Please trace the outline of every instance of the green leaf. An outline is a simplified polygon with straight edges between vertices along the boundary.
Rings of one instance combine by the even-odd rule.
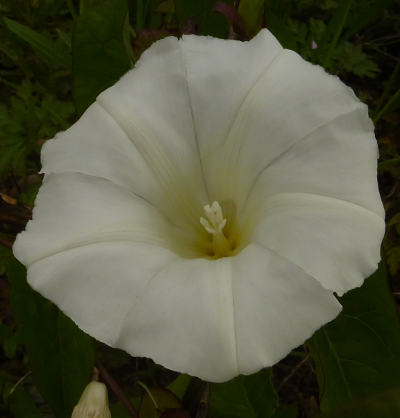
[[[48,401],[57,417],[64,418],[70,417],[72,410],[88,381],[94,365],[94,352],[91,338],[85,334],[68,318],[63,314],[52,304],[30,288],[26,281],[26,270],[18,261],[12,260],[7,266],[7,272],[12,288],[11,299],[12,307],[17,323],[20,328],[22,341],[26,347],[30,367],[32,371],[34,381],[44,398]]]
[[[132,417],[131,413],[129,413],[124,405],[120,402],[115,402],[117,403],[110,403],[110,405],[109,406],[112,418],[130,418]],[[128,399],[134,407],[135,409],[139,409],[141,398],[137,396],[133,398],[132,397]]]
[[[128,9],[126,0],[107,0],[88,10],[85,7],[85,12],[78,18],[73,36],[73,75],[74,79],[73,96],[79,115],[94,101],[99,93],[116,82],[130,67],[130,60],[124,42],[124,30],[128,17]]]
[[[24,391],[21,387],[17,387],[13,392],[8,398],[9,408],[13,414],[13,418],[43,418],[36,406],[33,400],[29,394]],[[9,393],[10,388],[9,385],[6,388],[6,392]]]
[[[200,35],[207,35],[224,38],[227,34],[228,28],[228,24],[225,18],[219,13],[214,12],[212,9],[216,2],[216,0],[206,0],[202,1],[194,0],[174,0],[177,20],[181,31],[183,30],[188,20],[192,18],[196,25],[196,33]],[[227,0],[223,3],[233,4],[233,0]]]
[[[271,418],[278,404],[278,398],[271,381],[272,375],[271,368],[248,376],[240,376],[228,382],[219,384],[210,384],[210,398],[209,405],[211,418]]]
[[[238,8],[238,12],[243,19],[247,30],[248,34],[252,37],[257,34],[260,30],[262,26],[264,12],[264,8],[265,0],[241,0]]]
[[[374,123],[376,124],[379,119],[387,113],[396,110],[400,107],[400,87],[397,91],[388,101],[373,119]]]
[[[170,408],[180,408],[181,404],[174,394],[168,390],[163,388],[151,388],[151,398],[148,393],[145,393],[142,400],[139,413],[139,418],[157,418],[165,411]],[[155,404],[155,403],[157,404],[157,409]]]
[[[359,398],[368,396],[400,385],[400,338],[399,325],[392,298],[388,290],[384,266],[382,262],[379,270],[367,280],[362,287],[351,291],[340,299],[344,309],[337,319],[320,329],[311,339],[308,343],[315,363],[320,392],[321,410],[327,413],[333,411],[340,406]]]
[[[365,418],[396,418],[400,417],[400,388],[382,392],[364,399],[355,401],[348,404],[344,408],[339,408],[332,412],[321,415],[319,418],[356,418],[360,417]]]
[[[329,67],[333,67],[342,72],[346,72],[354,74],[359,77],[364,77],[375,78],[380,68],[362,51],[361,47],[345,41],[338,46],[332,56],[331,61],[335,62]]]
[[[378,1],[361,1],[355,2],[354,6],[354,10],[351,17],[349,16],[346,33],[344,35],[344,39],[349,39],[356,34],[359,34],[362,30],[366,29],[370,32],[370,26],[375,22],[379,22],[385,15],[397,0],[380,0]]]
[[[276,14],[271,10],[267,9],[265,13],[265,18],[266,26],[273,34],[277,38],[284,48],[291,49],[297,51],[297,43],[295,38],[289,26],[285,20]],[[268,2],[266,6],[268,8]]]
[[[167,389],[171,391],[177,397],[182,400],[192,380],[192,377],[186,374],[180,374],[174,381],[168,385]]]
[[[29,43],[36,53],[49,64],[56,68],[63,68],[67,70],[71,70],[71,57],[69,54],[67,49],[61,49],[59,45],[56,45],[52,39],[20,23],[4,17],[4,22],[7,28],[21,39]]]

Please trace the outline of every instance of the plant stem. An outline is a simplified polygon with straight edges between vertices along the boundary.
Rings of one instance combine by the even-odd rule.
[[[376,106],[377,112],[378,112],[389,95],[389,94],[398,75],[400,71],[400,58],[399,58],[395,67],[387,83],[381,96],[378,101]]]
[[[132,404],[123,392],[119,385],[109,373],[101,362],[97,362],[96,365],[102,379],[113,392],[115,395],[124,406],[133,418],[138,418],[138,414],[136,410]]]
[[[389,100],[377,114],[373,119],[374,124],[376,124],[379,119],[389,110],[392,105],[400,96],[400,87],[397,91]]]
[[[323,61],[322,65],[326,70],[329,63],[332,54],[342,33],[345,22],[346,22],[349,11],[352,4],[352,0],[347,0],[343,8],[340,4],[337,10],[338,16],[338,22],[336,26],[336,30],[333,38],[330,44],[327,52]],[[335,15],[334,18],[335,20]]]

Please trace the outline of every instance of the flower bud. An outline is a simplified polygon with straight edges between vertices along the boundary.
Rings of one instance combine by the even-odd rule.
[[[92,381],[86,387],[83,392],[79,401],[73,410],[71,418],[111,418],[111,414],[108,405],[108,398],[106,385],[100,382]]]

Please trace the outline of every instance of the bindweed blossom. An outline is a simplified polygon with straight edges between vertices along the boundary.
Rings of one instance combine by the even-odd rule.
[[[32,220],[18,237],[14,246],[15,256],[28,267],[28,280],[32,287],[51,300],[88,333],[108,345],[124,349],[132,355],[149,357],[169,368],[218,383],[274,364],[338,314],[342,308],[335,296],[361,285],[377,266],[385,219],[376,181],[377,146],[366,106],[339,79],[282,47],[269,31],[263,29],[253,40],[244,42],[189,35],[178,39],[171,36],[155,43],[143,54],[135,68],[97,98],[76,124],[43,145],[42,157],[44,180],[36,201]]]
[[[107,389],[106,385],[100,382],[96,381],[91,381],[86,387],[83,392],[79,401],[73,410],[71,418],[111,418],[111,415],[108,404],[108,398]]]

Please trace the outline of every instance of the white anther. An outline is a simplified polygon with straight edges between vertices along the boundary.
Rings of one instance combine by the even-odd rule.
[[[222,209],[220,205],[217,201],[214,201],[211,206],[209,205],[204,205],[204,211],[206,215],[207,219],[200,216],[200,222],[206,230],[208,232],[211,234],[216,234],[221,233],[226,224],[227,220],[223,216]]]

